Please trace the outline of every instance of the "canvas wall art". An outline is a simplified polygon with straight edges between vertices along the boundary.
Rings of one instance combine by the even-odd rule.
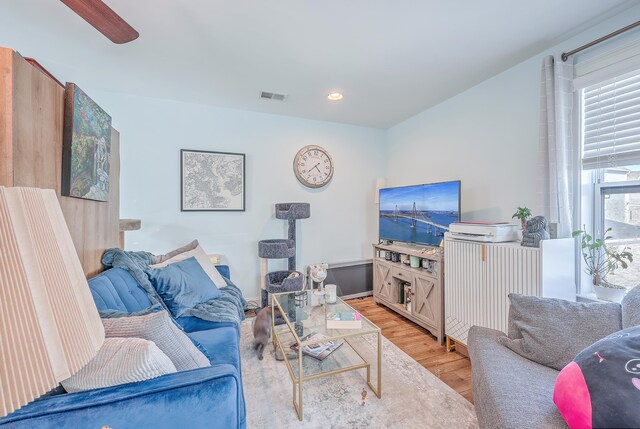
[[[65,90],[62,178],[62,195],[100,201],[108,201],[109,191],[110,157],[111,141],[111,117],[76,85],[72,83],[66,83]]]
[[[181,150],[181,211],[245,211],[245,154],[191,150]]]

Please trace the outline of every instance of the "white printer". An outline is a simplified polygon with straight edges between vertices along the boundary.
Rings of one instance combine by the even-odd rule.
[[[445,233],[445,237],[453,239],[482,242],[503,242],[518,241],[518,236],[519,224],[503,223],[460,222],[456,222],[449,225],[449,233]]]

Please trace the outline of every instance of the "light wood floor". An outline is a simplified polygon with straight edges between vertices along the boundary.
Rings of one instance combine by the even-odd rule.
[[[445,346],[438,345],[435,337],[426,330],[382,305],[378,305],[373,302],[373,297],[348,300],[348,303],[379,327],[385,337],[468,400],[473,403],[471,387],[471,367],[469,359],[465,356],[457,352],[447,352]]]

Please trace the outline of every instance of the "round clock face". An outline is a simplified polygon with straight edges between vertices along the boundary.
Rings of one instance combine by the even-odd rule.
[[[319,146],[311,145],[303,148],[297,153],[294,159],[293,166],[295,174],[299,181],[304,185],[308,187],[317,188],[324,186],[331,180],[334,169],[332,158],[326,150]]]

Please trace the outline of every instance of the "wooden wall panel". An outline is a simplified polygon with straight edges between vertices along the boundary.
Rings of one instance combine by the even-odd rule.
[[[12,183],[13,173],[13,142],[12,133],[13,129],[12,122],[13,115],[11,115],[13,102],[13,66],[13,57],[15,54],[12,50],[0,48],[0,184]]]
[[[102,270],[100,259],[104,249],[119,246],[119,133],[112,128],[110,183],[110,194],[108,203],[61,196],[62,141],[64,96],[64,89],[47,76],[32,66],[13,50],[0,47],[0,186],[22,186],[54,189],[60,201],[62,209],[85,274],[91,277]]]
[[[77,249],[82,249],[79,255],[86,276],[92,276],[102,271],[101,258],[102,254],[106,248],[119,247],[119,133],[112,127],[111,147],[110,190],[108,203],[61,196],[61,206]],[[83,219],[76,223],[75,219]]]
[[[13,164],[14,168],[13,181],[13,186],[22,186],[55,189],[60,196],[62,126],[64,90],[52,80],[23,59],[14,51],[13,72],[13,140],[14,149]]]

